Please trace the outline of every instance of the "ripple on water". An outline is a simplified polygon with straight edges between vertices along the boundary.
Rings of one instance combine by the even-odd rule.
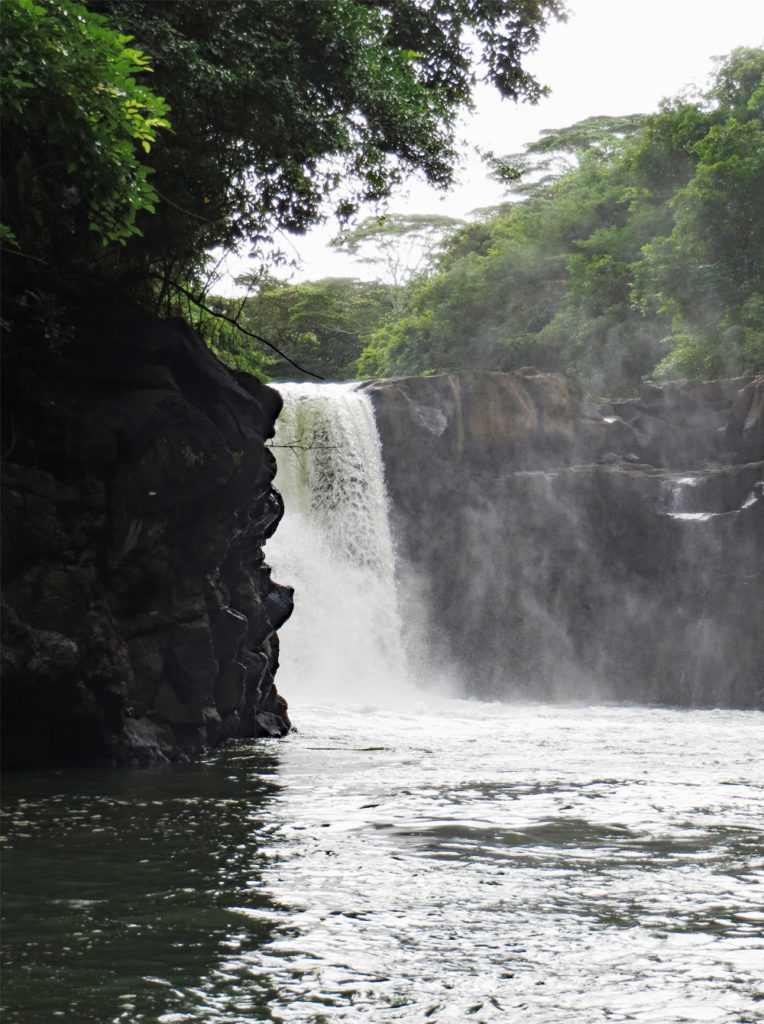
[[[31,1024],[61,1016],[79,1022],[244,1024],[250,1021],[368,1024],[463,1021],[586,1024],[605,1021],[750,1023],[764,1020],[764,906],[762,714],[734,712],[675,712],[653,709],[511,707],[454,702],[417,715],[310,712],[300,734],[279,745],[232,745],[202,765],[126,775],[82,773],[11,778],[4,803],[4,1021]]]

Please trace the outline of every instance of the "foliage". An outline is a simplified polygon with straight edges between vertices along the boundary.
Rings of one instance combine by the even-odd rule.
[[[538,140],[527,145],[527,153],[554,153],[567,152],[575,155],[595,148],[602,154],[610,152],[617,146],[617,141],[633,135],[642,129],[645,117],[639,113],[630,115],[612,116],[597,115],[589,117],[569,127],[561,129],[543,129]]]
[[[422,270],[447,232],[454,230],[463,221],[448,216],[427,214],[387,214],[367,218],[332,242],[335,247],[354,256],[359,262],[380,267],[388,283],[397,289]]]
[[[153,212],[157,195],[149,179],[150,170],[145,161],[159,129],[168,127],[166,102],[136,79],[151,70],[148,58],[139,50],[129,46],[130,38],[111,29],[103,18],[68,0],[4,0],[1,10],[2,36],[0,43],[0,98],[2,117],[3,242],[21,250],[24,256],[70,264],[75,260],[97,260],[97,246],[124,245],[130,237],[142,234],[138,219],[143,211]]]
[[[258,283],[258,291],[244,300],[228,300],[227,309],[246,330],[265,336],[298,363],[327,380],[348,380],[356,377],[356,363],[372,331],[391,310],[395,289],[379,282],[365,282],[351,279],[333,278],[291,285],[270,276]],[[307,377],[288,362],[274,358],[269,362],[268,372],[275,379],[301,380]]]
[[[164,313],[182,312],[188,292],[201,300],[211,249],[246,246],[264,262],[278,258],[280,231],[300,232],[332,211],[345,220],[365,201],[380,201],[404,175],[417,171],[439,187],[450,184],[456,158],[454,131],[459,112],[470,103],[480,67],[504,96],[534,101],[545,89],[521,66],[549,19],[564,17],[562,0],[326,0],[83,0],[3,0],[3,221],[0,241],[18,254],[13,291],[32,294],[35,270],[43,264],[60,275],[83,270],[120,283],[135,297]],[[171,109],[173,131],[158,133]],[[148,70],[154,74],[151,90],[143,82]]]
[[[174,311],[196,330],[216,356],[231,369],[248,373],[264,381],[269,381],[273,358],[264,352],[261,345],[255,344],[247,336],[238,323],[238,312],[226,299],[211,297],[208,301],[202,296],[196,296],[189,290],[175,294]]]
[[[546,132],[522,154],[494,160],[500,174],[503,160],[515,201],[450,235],[434,270],[402,290],[399,313],[379,325],[358,363],[361,375],[425,373],[475,366],[508,370],[528,363],[573,375],[592,394],[627,392],[652,372],[703,376],[764,370],[764,50],[737,50],[720,63],[710,92],[699,102],[666,102],[657,114],[613,119],[593,117],[565,129]]]
[[[738,49],[719,68],[710,97],[719,103],[711,118],[710,130],[693,146],[698,163],[692,178],[673,200],[674,226],[670,234],[657,239],[645,248],[645,262],[640,274],[640,295],[658,301],[672,319],[672,351],[660,366],[665,373],[708,376],[761,367],[764,362],[764,204],[764,50]]]
[[[538,197],[576,167],[582,154],[593,151],[600,157],[610,156],[619,149],[622,140],[640,131],[645,123],[644,114],[617,116],[591,116],[571,126],[559,129],[541,129],[539,140],[526,144],[524,152],[497,157],[492,151],[484,155],[493,177],[506,185],[516,197]]]
[[[151,152],[152,179],[162,200],[143,240],[129,248],[133,263],[176,280],[193,279],[213,247],[232,248],[244,243],[261,254],[273,251],[273,240],[280,230],[301,231],[324,215],[329,199],[339,215],[348,216],[361,202],[383,198],[403,175],[418,170],[439,186],[451,182],[455,157],[454,126],[458,110],[469,101],[475,81],[475,58],[466,35],[471,29],[484,59],[488,77],[507,96],[536,99],[544,90],[520,65],[548,18],[563,16],[560,0],[392,0],[383,4],[375,0],[228,0],[212,3],[205,0],[89,0],[90,7],[103,13],[153,55],[156,83],[172,106],[175,135]]]

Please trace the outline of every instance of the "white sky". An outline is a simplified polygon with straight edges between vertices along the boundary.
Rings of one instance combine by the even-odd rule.
[[[660,101],[694,85],[704,88],[713,69],[712,57],[727,54],[737,46],[764,46],[764,3],[755,0],[568,0],[569,21],[549,26],[538,49],[524,64],[552,93],[535,107],[501,100],[495,90],[483,85],[476,95],[476,113],[464,124],[465,163],[460,173],[460,185],[446,195],[415,181],[389,201],[389,212],[439,213],[464,218],[470,211],[500,202],[503,194],[500,186],[489,179],[479,159],[469,153],[476,145],[500,155],[521,151],[525,144],[536,139],[542,129],[564,127],[590,116],[656,112]],[[288,276],[293,282],[332,276],[370,277],[369,268],[329,248],[328,243],[337,230],[331,222],[313,230],[305,236],[284,238],[284,249],[293,247],[302,264]],[[237,274],[246,270],[246,262],[236,263],[229,271]]]

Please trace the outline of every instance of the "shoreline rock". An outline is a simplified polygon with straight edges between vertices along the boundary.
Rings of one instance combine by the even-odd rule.
[[[278,628],[291,613],[291,588],[273,582],[261,548],[280,520],[284,505],[272,485],[276,463],[266,446],[282,404],[278,393],[248,375],[230,372],[181,320],[162,321],[112,296],[68,311],[74,339],[58,352],[30,350],[8,359],[4,377],[6,436],[12,438],[2,466],[3,566],[3,760],[6,767],[25,768],[91,764],[144,765],[192,757],[227,738],[283,735],[290,729],[287,706],[272,681],[278,664]]]

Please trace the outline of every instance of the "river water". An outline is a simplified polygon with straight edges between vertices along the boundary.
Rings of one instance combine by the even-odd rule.
[[[757,712],[695,711],[597,706],[489,705],[424,695],[406,708],[305,706],[296,716],[301,731],[280,742],[228,745],[201,764],[132,773],[78,772],[19,775],[6,782],[4,795],[3,1002],[5,1024],[67,1022],[301,1022],[599,1022],[751,1022],[764,1020],[764,775],[761,754],[763,715]]]
[[[347,388],[285,388],[286,407],[276,442],[287,515],[265,550],[276,579],[296,585],[294,617],[282,628],[279,682],[299,731],[283,740],[228,744],[198,764],[131,772],[30,773],[9,777],[3,792],[3,1021],[7,1024],[191,1024],[248,1024],[257,1020],[301,1024],[480,1024],[609,1024],[613,1022],[751,1024],[764,1018],[764,712],[572,705],[488,704],[462,699],[413,647],[420,630],[410,609],[401,615],[378,438],[367,399]]]

